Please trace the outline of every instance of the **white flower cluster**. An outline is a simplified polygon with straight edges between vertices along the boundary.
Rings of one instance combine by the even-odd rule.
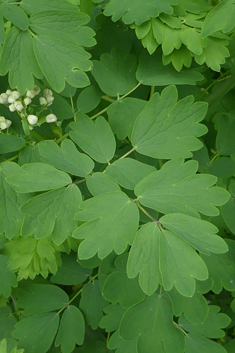
[[[4,130],[10,127],[12,123],[10,120],[6,119],[4,118],[6,117],[0,116],[0,130]]]
[[[43,94],[43,96],[39,98],[40,105],[45,105],[49,106],[53,103],[54,99],[54,98],[53,94],[51,90],[47,88],[48,89],[44,89]]]

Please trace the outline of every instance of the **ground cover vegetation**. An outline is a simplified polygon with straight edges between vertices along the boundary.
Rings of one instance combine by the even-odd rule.
[[[235,349],[235,69],[235,0],[173,0],[0,0],[0,7],[0,258],[0,353],[108,353],[233,353]]]

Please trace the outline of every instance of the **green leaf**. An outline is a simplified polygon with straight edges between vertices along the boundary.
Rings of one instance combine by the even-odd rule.
[[[211,11],[208,14],[204,22],[203,21],[202,32],[202,37],[206,37],[218,31],[222,30],[223,33],[227,33],[233,30],[234,26],[235,26],[234,22],[235,12],[235,5],[234,0],[224,0],[223,2],[219,2],[217,6],[213,7]],[[222,20],[226,18],[226,21]]]
[[[76,215],[76,219],[87,222],[78,227],[74,232],[72,236],[78,239],[85,239],[79,246],[78,254],[80,259],[88,259],[94,256],[98,251],[98,256],[102,259],[114,250],[118,255],[124,252],[128,244],[131,244],[138,227],[139,221],[139,213],[137,207],[125,194],[120,191],[115,191],[96,196],[85,201],[81,205],[80,210]]]
[[[34,85],[34,80],[33,76],[38,78],[42,78],[42,74],[36,61],[33,50],[33,44],[31,34],[27,31],[20,31],[17,27],[13,26],[8,33],[5,39],[1,53],[0,62],[0,75],[6,75],[9,71],[9,82],[11,87],[17,89],[21,94],[25,93],[26,89],[32,89]]]
[[[37,239],[45,238],[51,235],[54,243],[59,245],[69,237],[77,226],[77,222],[74,220],[74,216],[82,201],[82,196],[80,191],[76,185],[72,184],[66,188],[61,188],[38,195],[32,198],[21,207],[21,211],[25,216],[21,232],[23,236],[33,236]]]
[[[6,182],[6,177],[10,175],[18,172],[20,168],[17,164],[13,163],[5,162],[0,168],[0,232],[5,234],[6,238],[10,239],[19,234],[20,228],[23,221],[23,216],[19,209],[22,204],[28,200],[29,195],[25,194],[17,194],[14,188]]]
[[[230,340],[225,346],[226,350],[227,353],[233,353],[235,348],[235,339]]]
[[[2,154],[17,151],[24,147],[26,142],[25,139],[22,138],[17,136],[12,135],[0,134],[0,154]]]
[[[235,233],[235,216],[234,218],[235,210],[235,202],[233,194],[232,196],[226,204],[221,207],[221,213],[224,220],[224,221],[229,229],[234,235]]]
[[[144,50],[140,56],[139,65],[137,70],[136,77],[138,81],[145,85],[162,86],[173,85],[171,84],[180,85],[195,85],[197,81],[203,80],[202,74],[198,71],[194,69],[184,69],[178,72],[170,65],[165,66],[162,62],[162,52],[159,48],[153,55],[150,55]],[[171,41],[172,43],[172,36]]]
[[[61,10],[57,9],[55,10],[51,10],[41,11],[34,14],[30,17],[30,28],[38,34],[43,35],[49,35],[50,37],[57,38],[59,34],[60,39],[65,42],[73,44],[77,46],[82,46],[89,47],[93,46],[97,43],[94,38],[95,32],[89,27],[83,26],[89,22],[89,16],[81,12],[72,10]]]
[[[87,342],[83,345],[78,348],[77,352],[88,353],[106,353],[107,351],[107,347],[106,342],[105,342],[98,340],[96,341],[89,341]]]
[[[116,330],[119,328],[121,320],[123,316],[126,311],[126,309],[122,308],[120,304],[114,304],[116,305],[110,304],[103,309],[103,310],[106,315],[107,316],[103,316],[99,324],[99,327],[103,328],[107,332],[111,332]]]
[[[228,244],[229,250],[226,254],[212,254],[208,256],[202,254],[201,256],[206,264],[209,272],[209,277],[213,279],[213,285],[212,289],[214,293],[220,293],[223,287],[228,291],[235,291],[235,241],[230,239],[226,239],[226,243]]]
[[[151,0],[147,3],[143,0],[138,0],[134,2],[131,0],[111,0],[106,7],[104,13],[107,16],[112,16],[112,20],[115,22],[121,18],[122,18],[123,22],[127,24],[132,24],[134,21],[138,26],[145,21],[149,20],[151,17],[155,18],[162,12],[170,14],[173,13],[173,7],[170,5],[177,5],[177,1],[173,0],[159,0],[156,4],[156,0]]]
[[[8,256],[0,255],[0,281],[1,285],[0,290],[0,295],[2,295],[7,298],[10,296],[11,292],[11,287],[17,287],[18,282],[17,284],[16,276],[15,274],[8,270],[8,262],[9,258]]]
[[[129,278],[135,278],[139,272],[139,281],[141,289],[148,295],[152,295],[157,289],[160,282],[161,284],[161,276],[159,266],[159,234],[160,230],[155,222],[149,222],[151,223],[144,224],[137,233],[130,250],[129,256],[127,264],[127,274]]]
[[[69,301],[68,295],[59,287],[51,284],[46,284],[24,283],[20,289],[19,296],[17,303],[19,307],[24,309],[24,315],[28,316],[33,315],[43,314],[52,311],[58,310],[66,306]]]
[[[223,313],[219,313],[220,309],[220,307],[214,305],[210,305],[212,306],[209,306],[209,311],[208,315],[204,321],[200,324],[194,324],[189,322],[184,316],[180,317],[179,322],[179,323],[183,328],[185,330],[191,333],[198,334],[199,334],[208,338],[218,338],[223,337],[226,333],[220,328],[224,328],[228,326],[231,321],[231,320],[227,315]]]
[[[79,307],[84,314],[86,323],[88,325],[94,330],[98,328],[99,324],[100,321],[103,315],[102,309],[107,305],[107,303],[102,296],[97,279],[93,281],[88,283],[83,286],[80,303]]]
[[[219,344],[202,336],[195,334],[191,334],[191,333],[186,335],[185,353],[212,353],[210,352],[217,353],[226,353],[227,351]]]
[[[56,347],[61,346],[62,353],[69,353],[73,352],[76,344],[80,345],[83,344],[85,332],[85,323],[84,318],[80,310],[76,306],[70,305],[65,310],[62,316],[60,323],[59,329],[56,337],[55,344]]]
[[[137,346],[138,337],[133,340],[125,340],[119,336],[119,331],[116,331],[110,338],[109,342],[108,343],[108,348],[111,349],[116,349],[117,347],[117,353],[137,353],[139,352]]]
[[[217,178],[211,175],[201,174],[196,174],[198,167],[198,162],[191,160],[184,163],[182,159],[175,159],[165,163],[162,168],[146,177],[135,186],[135,193],[139,198],[140,203],[143,205],[156,210],[162,213],[181,212],[198,218],[198,212],[211,216],[215,216],[219,214],[218,209],[214,206],[219,206],[224,204],[228,201],[229,195],[225,189],[218,187],[212,187]]]
[[[91,70],[92,64],[88,59],[92,56],[81,47],[61,40],[61,39],[52,37],[49,35],[38,35],[33,38],[33,48],[39,66],[45,77],[55,92],[61,92],[65,87],[66,82],[74,87],[84,87],[89,85],[89,79],[85,72]]]
[[[136,57],[132,54],[125,54],[115,47],[110,54],[106,53],[101,55],[100,61],[93,61],[94,67],[91,73],[94,77],[99,86],[104,93],[113,97],[119,96],[125,94],[131,90],[137,83],[136,79],[135,74],[137,67],[137,62]]]
[[[207,255],[210,255],[210,252],[217,253],[224,253],[228,251],[228,247],[226,243],[220,236],[216,235],[219,229],[212,224],[212,223],[183,214],[175,213],[171,213],[173,214],[168,214],[162,217],[160,221],[164,226],[179,236],[197,250]]]
[[[72,251],[69,255],[65,254],[62,254],[62,266],[60,266],[56,274],[52,276],[51,275],[50,281],[53,283],[65,285],[74,285],[79,284],[86,281],[89,276],[93,272],[91,271],[93,270],[82,267],[77,261],[77,254],[73,252]]]
[[[28,17],[24,11],[23,12],[22,8],[17,5],[10,3],[3,3],[2,5],[1,3],[0,10],[1,14],[9,21],[20,29],[23,30],[27,30],[27,29],[29,25],[29,21]]]
[[[61,144],[61,149],[54,141],[49,140],[40,142],[38,145],[40,155],[43,161],[59,169],[76,176],[85,177],[90,174],[94,167],[94,162],[86,155],[78,151],[74,143],[70,140],[64,140]]]
[[[115,152],[116,144],[114,136],[110,127],[107,121],[101,116],[96,119],[94,124],[89,117],[84,114],[78,116],[77,122],[73,122],[69,125],[73,131],[70,131],[69,134],[72,139],[82,150],[88,154],[95,160],[100,163],[106,163],[113,158]]]
[[[37,315],[23,319],[16,323],[15,327],[15,331],[13,333],[13,337],[20,340],[18,344],[20,348],[24,348],[26,352],[37,353],[46,353],[49,349],[52,343],[58,328],[59,324],[59,316],[55,313],[44,313],[46,314]]]
[[[15,186],[15,190],[20,193],[27,193],[32,192],[43,191],[58,188],[70,184],[72,181],[69,175],[64,172],[58,170],[52,166],[44,163],[30,163],[28,164],[24,164],[21,168],[16,174],[13,174],[6,178],[7,182]]]
[[[12,315],[12,311],[10,307],[9,306],[5,306],[0,308],[0,340],[2,340],[4,338],[11,338],[12,336],[12,332],[14,329],[14,325],[15,325],[17,321],[14,315]]]
[[[50,0],[49,2],[46,0],[40,0],[40,4],[37,0],[23,0],[21,3],[21,7],[30,15],[43,11],[55,10],[59,10],[68,11],[66,10],[74,11],[78,11],[78,8],[67,1],[61,0]]]
[[[139,182],[145,177],[155,171],[156,171],[156,168],[152,166],[142,163],[134,159],[128,158],[124,158],[126,159],[120,159],[116,161],[110,165],[106,168],[106,173],[112,177],[115,181],[123,187],[127,189],[133,190],[138,183]]]
[[[130,341],[138,338],[138,352],[179,353],[184,353],[184,337],[181,331],[174,326],[172,310],[170,302],[166,295],[152,295],[140,303],[128,309],[126,313],[125,313],[121,322],[120,333],[121,338]]]
[[[235,120],[231,121],[229,117],[224,115],[219,117],[218,124],[218,131],[216,139],[216,147],[218,152],[222,155],[230,155],[234,153],[235,153],[235,147],[234,143],[235,137]],[[234,8],[235,10],[235,5]]]
[[[119,186],[110,176],[106,174],[101,172],[97,172],[88,177],[86,183],[89,190],[93,196],[97,196],[97,195],[106,193],[107,192],[117,191],[121,189],[120,188]]]
[[[154,94],[146,106],[139,115],[134,126],[131,139],[134,147],[139,153],[156,158],[169,159],[181,157],[187,158],[192,156],[191,152],[202,148],[202,143],[196,137],[201,136],[207,132],[207,128],[203,125],[198,123],[205,117],[207,109],[207,104],[203,102],[199,102],[193,103],[194,99],[191,95],[177,102],[178,98],[177,90],[175,86],[169,86],[163,90],[161,96],[157,93]]]
[[[128,308],[142,301],[145,297],[145,295],[139,286],[138,279],[132,279],[128,278],[126,271],[127,254],[124,254],[116,259],[115,264],[116,268],[107,278],[104,284],[102,289],[104,297],[113,304],[119,303],[124,308]]]
[[[211,163],[207,169],[207,172],[216,176],[219,178],[227,178],[232,176],[235,175],[235,160],[234,160],[229,157],[223,157],[215,159],[212,163]]]
[[[96,108],[99,104],[101,100],[103,93],[99,88],[97,84],[93,84],[88,87],[84,88],[77,98],[77,104],[78,112],[88,113],[89,112]]]
[[[140,99],[134,98],[129,98],[129,97],[121,100],[117,100],[113,103],[109,105],[107,111],[109,123],[114,133],[116,133],[119,140],[124,140],[128,136],[130,139],[133,127],[137,117],[146,105],[146,101]]]
[[[174,289],[167,293],[170,297],[173,305],[173,312],[175,316],[180,316],[183,312],[187,320],[195,324],[200,324],[204,321],[207,316],[208,315],[209,307],[206,300],[202,295],[200,292],[196,291],[195,292],[192,297],[186,297],[181,295]]]

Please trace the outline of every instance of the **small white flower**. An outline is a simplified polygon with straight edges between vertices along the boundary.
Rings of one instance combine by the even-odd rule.
[[[46,122],[48,123],[52,123],[56,121],[57,121],[57,117],[53,114],[50,114],[46,116]]]
[[[6,120],[4,116],[0,116],[0,123],[3,122],[7,121]]]
[[[11,121],[7,119],[8,120],[6,120],[2,122],[0,122],[0,129],[3,130],[4,130],[11,126],[12,122]]]
[[[44,89],[43,94],[43,95],[45,98],[53,96],[53,94],[51,90],[47,88],[48,89]]]
[[[7,96],[11,95],[12,91],[13,90],[8,89],[6,92]]]
[[[2,93],[0,96],[0,104],[7,104],[8,102],[8,95],[6,93]]]
[[[14,103],[16,110],[21,112],[22,111],[24,107],[22,103],[20,102],[22,101],[17,101]]]
[[[38,117],[35,115],[28,115],[27,119],[29,123],[29,124],[33,125],[37,124],[38,120]]]
[[[46,100],[48,104],[49,107],[53,102],[54,100],[54,97],[52,96],[48,96],[46,99]]]
[[[13,103],[15,102],[15,99],[11,94],[8,98],[8,103],[12,104]]]
[[[13,91],[10,96],[14,98],[16,100],[20,98],[20,93],[17,91]]]
[[[35,96],[35,94],[33,90],[28,90],[26,93],[26,97],[33,99]]]
[[[35,95],[38,95],[40,93],[41,89],[36,85],[35,85],[33,90]]]
[[[40,97],[39,100],[40,105],[46,105],[47,103],[47,102],[46,98],[42,97]]]
[[[15,103],[9,105],[9,109],[11,112],[15,112],[16,110],[16,108],[14,104]]]
[[[7,125],[7,127],[10,127],[12,123],[13,122],[8,119],[6,119],[5,122]]]
[[[24,103],[27,107],[32,101],[31,98],[27,97],[25,98],[24,99]]]

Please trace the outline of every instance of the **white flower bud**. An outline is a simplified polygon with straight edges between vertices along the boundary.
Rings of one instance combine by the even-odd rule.
[[[27,119],[29,123],[29,124],[33,125],[37,124],[38,120],[38,117],[34,115],[28,115]]]
[[[22,111],[24,107],[22,103],[20,102],[22,101],[17,101],[14,103],[16,110],[21,112]]]
[[[46,122],[48,123],[52,123],[56,121],[57,121],[57,117],[53,114],[50,114],[46,116]]]
[[[10,127],[12,123],[12,121],[11,121],[7,119],[6,118],[5,122],[7,125],[7,127]]]
[[[12,91],[13,90],[8,89],[6,92],[7,96],[11,95]]]
[[[46,98],[42,97],[40,97],[39,100],[40,105],[47,105],[47,101]]]
[[[0,123],[3,122],[7,121],[6,120],[4,116],[0,116]]]
[[[33,99],[35,96],[35,94],[33,90],[28,90],[26,93],[26,97]]]
[[[51,105],[53,103],[54,99],[54,97],[52,96],[47,96],[46,100],[47,100],[48,105]]]
[[[0,104],[7,104],[8,102],[8,95],[6,93],[2,93],[0,96]]]
[[[9,105],[9,109],[11,112],[15,112],[16,110],[16,108],[14,104],[15,103]]]
[[[1,122],[0,125],[0,129],[3,130],[7,129],[8,127],[6,122]]]
[[[35,95],[38,95],[40,93],[41,89],[36,85],[35,85],[33,90]]]
[[[47,88],[48,89],[44,89],[43,94],[44,97],[47,98],[53,96],[53,94],[51,90]]]
[[[11,94],[8,98],[8,103],[12,104],[13,103],[15,102],[15,99]]]
[[[20,99],[20,93],[17,91],[13,91],[10,96],[13,97],[16,101],[19,97]]]
[[[27,107],[32,101],[31,98],[27,97],[25,98],[24,99],[24,103]]]

